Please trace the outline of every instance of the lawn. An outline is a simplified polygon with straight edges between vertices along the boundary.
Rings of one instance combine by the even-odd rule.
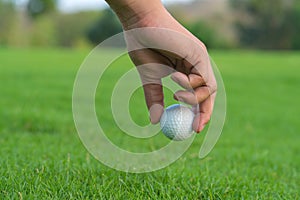
[[[155,172],[143,174],[133,174],[116,171],[105,166],[92,157],[85,148],[78,137],[72,117],[72,89],[77,70],[88,52],[63,49],[0,49],[0,117],[0,199],[300,199],[300,125],[299,120],[300,106],[298,105],[300,97],[300,53],[286,52],[214,51],[210,53],[218,65],[223,77],[227,92],[227,116],[225,126],[221,137],[215,148],[205,160],[199,160],[198,153],[205,133],[198,135],[189,150],[178,161],[166,168]],[[123,148],[134,151],[138,151],[137,141],[124,138],[109,114],[109,106],[102,106],[109,99],[113,81],[132,66],[125,55],[109,69],[98,89],[106,92],[97,92],[97,110],[100,121],[112,140]],[[131,117],[139,124],[146,124],[148,119],[142,91],[138,89],[131,101]],[[142,141],[143,151],[165,144],[168,140],[161,135],[149,142]],[[171,93],[167,92],[167,104],[172,104]]]

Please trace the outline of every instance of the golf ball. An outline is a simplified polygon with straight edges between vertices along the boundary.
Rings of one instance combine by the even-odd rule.
[[[166,108],[160,120],[160,123],[161,129],[164,135],[170,139],[176,141],[181,141],[186,139],[192,136],[194,132],[193,131],[192,127],[194,116],[194,114],[191,109],[186,106],[177,104],[167,107]]]

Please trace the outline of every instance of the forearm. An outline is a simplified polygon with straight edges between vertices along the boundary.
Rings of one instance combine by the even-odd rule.
[[[138,23],[146,18],[147,16],[148,15],[156,13],[158,14],[165,11],[165,9],[160,0],[106,0],[106,1],[115,12],[123,25],[124,29],[130,29],[134,24]]]

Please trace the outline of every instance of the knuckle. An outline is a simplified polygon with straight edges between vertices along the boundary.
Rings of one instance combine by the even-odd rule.
[[[218,89],[217,84],[214,84],[211,88],[211,93],[213,93],[217,92]]]
[[[202,49],[202,50],[206,52],[207,50],[207,46],[201,41],[200,40],[199,45]]]
[[[217,82],[214,80],[209,86],[210,94],[212,94],[216,92],[217,92],[218,88]]]

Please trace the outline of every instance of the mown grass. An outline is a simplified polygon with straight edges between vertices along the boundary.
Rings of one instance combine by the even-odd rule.
[[[227,119],[222,136],[213,152],[204,160],[198,159],[198,154],[204,134],[198,136],[189,150],[176,162],[167,168],[147,174],[133,174],[115,171],[101,164],[90,155],[79,140],[72,118],[72,89],[77,70],[88,52],[68,50],[0,49],[0,115],[0,199],[200,199],[300,199],[299,189],[300,181],[300,127],[298,113],[300,113],[299,99],[300,77],[300,54],[289,52],[254,52],[238,51],[228,52],[218,51],[210,53],[219,66],[227,89],[228,107]],[[97,102],[100,107],[98,115],[102,124],[115,143],[125,146],[135,146],[136,141],[131,141],[127,138],[123,140],[111,117],[103,114],[109,112],[108,107],[103,108],[102,103],[110,94],[111,77],[104,80],[103,90],[108,92],[98,96]],[[132,101],[140,107],[131,112],[137,123],[144,124],[147,118],[141,91],[137,91]],[[121,74],[132,66],[125,56],[111,69],[113,74]],[[157,144],[154,142],[144,143],[146,149],[151,149]],[[124,66],[117,66],[122,62]],[[172,102],[169,96],[168,102]]]

